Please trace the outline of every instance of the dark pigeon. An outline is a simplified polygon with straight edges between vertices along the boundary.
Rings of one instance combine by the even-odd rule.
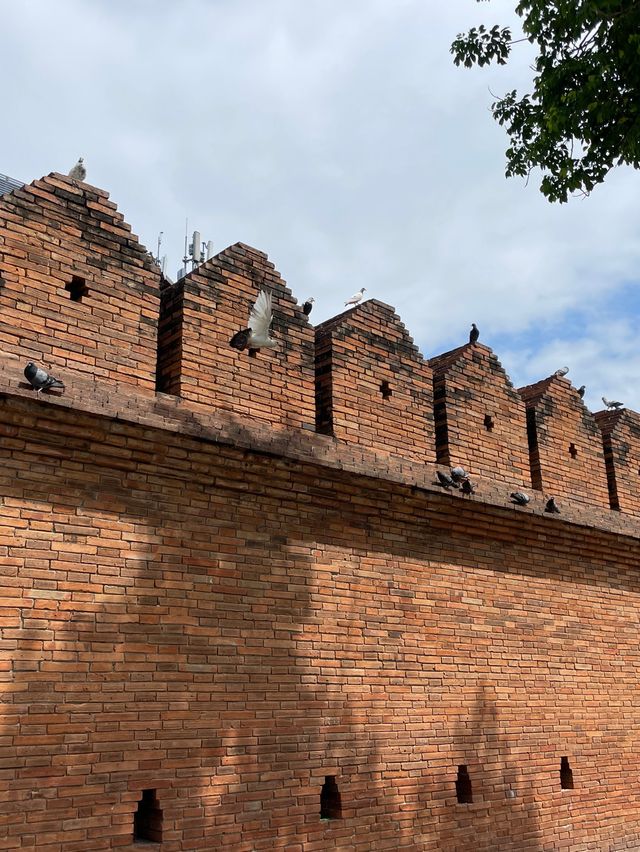
[[[39,393],[43,390],[47,390],[51,388],[59,388],[64,389],[64,383],[48,374],[45,370],[37,367],[31,360],[26,366],[24,372],[25,377],[32,387]]]
[[[464,496],[469,496],[475,493],[475,490],[472,485],[471,481],[467,477],[462,481],[461,490]]]
[[[478,341],[480,332],[478,328],[475,323],[472,324],[471,330],[469,336],[469,343],[475,343]]]
[[[576,391],[581,399],[584,398],[586,387],[587,386],[583,385]]]
[[[620,408],[624,407],[623,403],[618,401],[607,400],[603,395],[602,400],[608,410],[616,410]]]
[[[315,301],[313,297],[309,297],[303,304],[302,309],[305,316],[309,316],[312,310],[314,301]]]
[[[435,471],[440,485],[447,489],[452,488],[459,488],[455,482],[451,476],[440,471]]]
[[[523,492],[517,491],[511,493],[510,496],[514,504],[525,506],[530,502],[530,497]]]
[[[547,500],[544,511],[550,513],[560,513],[560,510],[556,503],[554,498],[552,497]]]

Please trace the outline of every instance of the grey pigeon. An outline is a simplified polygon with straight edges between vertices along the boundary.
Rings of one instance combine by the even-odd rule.
[[[469,496],[475,493],[475,490],[472,485],[471,481],[466,477],[462,482],[461,486],[461,490],[464,496]]]
[[[83,164],[83,159],[81,156],[78,161],[69,172],[68,176],[74,180],[80,181],[84,181],[86,177],[86,169]]]
[[[47,390],[51,388],[59,388],[64,389],[64,383],[51,376],[44,370],[36,366],[33,362],[29,361],[26,366],[24,372],[25,377],[38,394],[43,390]]]
[[[261,290],[249,314],[248,327],[235,333],[229,342],[230,346],[241,351],[248,348],[251,355],[263,348],[277,348],[277,342],[269,336],[269,329],[273,319],[271,294]]]
[[[363,287],[348,300],[344,303],[346,307],[347,306],[352,305],[356,305],[362,300],[364,292],[367,290]]]
[[[557,377],[562,377],[566,375],[569,371],[569,367],[565,365],[565,367],[559,369],[554,372],[554,376]]]
[[[445,488],[458,488],[458,486],[452,477],[440,471],[436,471],[437,478],[441,486]]]
[[[471,330],[469,336],[469,342],[473,344],[477,342],[479,338],[480,333],[478,328],[475,323],[472,323]]]
[[[468,475],[464,468],[460,466],[455,467],[451,468],[450,473],[451,477],[456,484],[460,483],[464,480],[468,478]]]
[[[618,401],[607,400],[603,395],[602,400],[608,410],[616,410],[623,407],[623,403]]]
[[[525,506],[530,502],[530,497],[523,492],[517,491],[511,493],[510,496],[513,502],[518,505]]]
[[[315,301],[313,297],[309,297],[302,306],[302,309],[305,316],[309,316],[312,310],[314,301]]]
[[[554,498],[552,497],[547,500],[544,511],[550,513],[560,513],[560,510],[556,503]]]
[[[584,398],[586,387],[587,386],[583,385],[576,391],[581,399]]]

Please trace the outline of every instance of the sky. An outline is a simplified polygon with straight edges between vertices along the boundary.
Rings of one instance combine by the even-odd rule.
[[[509,25],[519,34],[514,0],[429,2],[413,0],[0,0],[3,33],[0,72],[3,112],[0,172],[26,182],[53,171],[67,173],[80,155],[86,160],[87,182],[107,190],[143,244],[155,254],[160,231],[169,276],[175,277],[184,251],[185,221],[218,251],[240,240],[267,252],[300,303],[313,294],[315,323],[341,312],[345,299],[364,286],[368,297],[392,304],[427,359],[466,342],[473,321],[517,387],[531,383],[566,365],[575,386],[587,385],[586,404],[594,411],[602,408],[601,395],[640,411],[640,354],[636,331],[640,309],[640,172],[620,167],[588,197],[553,206],[540,194],[535,173],[528,182],[504,177],[507,137],[489,112],[495,95],[530,87],[532,47],[517,44],[506,68],[473,69],[455,68],[448,48],[457,33],[479,23]]]

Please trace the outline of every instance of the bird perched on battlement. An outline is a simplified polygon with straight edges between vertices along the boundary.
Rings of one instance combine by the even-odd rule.
[[[86,169],[83,163],[83,159],[84,158],[80,157],[76,164],[72,168],[67,175],[74,180],[80,181],[84,181],[86,177]]]
[[[474,322],[472,325],[469,336],[469,342],[473,344],[477,342],[479,338],[480,333],[478,328]]]
[[[514,504],[525,506],[530,502],[530,497],[524,492],[517,491],[511,493],[510,496]]]
[[[458,486],[452,477],[440,471],[436,471],[438,482],[441,486],[447,489],[452,488],[458,488]]]
[[[347,306],[352,305],[356,305],[362,300],[363,296],[367,289],[363,287],[348,300],[344,303],[346,307]]]
[[[65,386],[63,382],[51,376],[44,370],[36,366],[33,362],[29,361],[24,370],[24,376],[32,387],[39,393],[43,390],[47,390],[51,388],[59,388],[64,389]]]
[[[273,319],[271,294],[261,290],[250,312],[247,327],[235,333],[229,341],[230,346],[240,351],[248,349],[251,356],[262,348],[277,348],[277,343],[269,334],[269,329]]]
[[[576,391],[581,399],[584,398],[586,387],[587,386],[583,385]]]
[[[475,493],[475,489],[473,487],[471,482],[467,476],[462,482],[461,486],[461,490],[463,495],[468,496]]]
[[[554,372],[554,376],[557,377],[561,377],[565,376],[569,372],[569,368],[568,366],[564,366]]]
[[[315,299],[313,297],[309,297],[302,305],[302,309],[305,316],[309,316],[312,310]]]
[[[464,468],[460,466],[457,466],[450,469],[450,473],[452,480],[453,478],[454,483],[458,484],[468,478],[468,474]]]
[[[544,511],[548,513],[560,513],[560,510],[555,501],[554,497],[551,497],[547,500]]]
[[[608,410],[615,410],[619,409],[623,407],[623,403],[618,401],[608,400],[602,395],[602,401]]]

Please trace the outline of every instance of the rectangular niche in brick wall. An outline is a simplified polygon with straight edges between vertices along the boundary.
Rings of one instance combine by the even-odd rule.
[[[142,792],[142,797],[138,803],[137,811],[134,816],[134,829],[133,833],[134,843],[160,843],[162,840],[162,817],[163,813],[159,806],[159,802],[157,798],[155,789],[147,789]]]

